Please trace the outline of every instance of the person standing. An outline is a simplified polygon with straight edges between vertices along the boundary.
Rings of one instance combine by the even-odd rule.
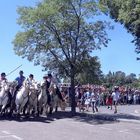
[[[90,88],[89,88],[85,91],[84,95],[85,103],[86,111],[89,111],[89,108],[91,104],[91,94],[92,92]]]
[[[119,88],[120,87],[116,86],[114,88],[114,92],[112,94],[113,101],[115,109],[114,113],[117,113],[117,107],[120,95]]]
[[[106,102],[106,106],[107,104],[109,110],[109,107],[112,111],[112,102],[113,102],[111,94],[113,92],[109,91],[108,92]]]
[[[98,111],[97,105],[98,101],[98,89],[93,89],[91,94],[91,98],[92,108],[93,113],[95,113],[95,109],[97,113]]]

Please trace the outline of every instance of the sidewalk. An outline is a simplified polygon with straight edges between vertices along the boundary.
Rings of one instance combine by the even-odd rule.
[[[91,118],[96,120],[107,121],[128,122],[136,123],[140,123],[140,113],[139,111],[140,105],[138,106],[129,106],[126,105],[122,106],[118,106],[118,113],[116,114],[114,114],[114,110],[113,110],[114,108],[111,110],[104,106],[99,107],[99,112],[93,113],[91,107],[87,113],[87,111],[81,112],[80,113],[77,107],[76,109],[77,113],[76,116],[81,117]],[[66,112],[68,111],[69,113],[70,109],[71,108],[67,108],[66,111]]]

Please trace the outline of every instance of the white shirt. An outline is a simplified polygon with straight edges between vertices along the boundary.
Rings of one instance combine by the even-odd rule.
[[[117,91],[112,93],[113,101],[118,101],[119,99],[120,93]]]

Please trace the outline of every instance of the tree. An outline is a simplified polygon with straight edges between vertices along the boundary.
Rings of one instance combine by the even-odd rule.
[[[127,76],[126,77],[126,82],[127,84],[131,84],[137,80],[136,75],[137,74],[132,73]]]
[[[102,71],[100,69],[101,66],[99,61],[98,58],[99,57],[90,57],[89,60],[85,60],[82,64],[84,64],[80,66],[83,66],[80,68],[82,68],[81,70],[76,77],[76,78],[77,83],[84,84],[88,84],[86,83],[93,84],[100,84],[101,82],[101,80],[103,76]]]
[[[45,69],[49,69],[53,70],[57,68],[60,68],[64,70],[66,76],[70,78],[71,82],[71,94],[70,94],[72,102],[71,106],[71,110],[72,114],[75,114],[75,106],[76,108],[75,99],[75,94],[74,90],[75,84],[75,76],[79,71],[81,67],[81,62],[86,59],[88,60],[88,56],[92,54],[93,50],[100,49],[104,46],[106,47],[109,40],[107,36],[106,28],[109,24],[103,21],[95,20],[95,18],[100,12],[98,8],[98,3],[96,3],[96,0],[44,0],[39,3],[34,7],[19,7],[17,11],[19,15],[18,24],[24,29],[17,33],[13,42],[14,46],[14,50],[17,55],[23,58],[27,58],[29,61],[33,61],[35,65],[42,65]]]
[[[120,23],[124,25],[124,26],[127,30],[127,31],[133,35],[134,39],[132,42],[134,42],[136,46],[136,52],[139,53],[140,53],[140,0],[100,0],[100,3],[103,8],[105,13],[110,15],[111,18],[115,20],[115,21]],[[139,58],[138,59],[139,61]]]
[[[117,71],[114,76],[115,81],[114,81],[116,85],[121,86],[125,84],[125,80],[126,76],[124,72],[120,71]]]

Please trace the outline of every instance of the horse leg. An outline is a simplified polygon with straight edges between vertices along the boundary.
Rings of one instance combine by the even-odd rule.
[[[37,105],[37,116],[39,116],[40,110],[40,105],[38,100]]]
[[[33,107],[35,112],[34,111],[35,116],[38,112],[37,107],[37,99],[34,103]]]
[[[38,116],[42,114],[43,112],[44,105],[43,105],[42,101],[39,101],[38,104]]]
[[[5,113],[5,111],[8,101],[8,96],[7,99],[6,97],[2,103],[3,104],[2,107],[1,112],[4,113]]]
[[[11,102],[10,111],[11,115],[16,112],[16,107],[15,100],[13,98]]]
[[[30,109],[31,111],[30,102],[27,106],[27,115],[30,115]]]
[[[55,106],[55,112],[59,111],[58,110],[58,106]]]
[[[53,105],[49,106],[49,114],[52,114],[53,110],[53,106],[51,106]]]
[[[18,104],[16,104],[16,112],[18,116],[20,113],[20,105]]]
[[[28,102],[28,98],[27,98],[25,99],[24,100],[22,104],[23,114],[24,115],[26,115],[26,111],[28,106],[29,100]]]

